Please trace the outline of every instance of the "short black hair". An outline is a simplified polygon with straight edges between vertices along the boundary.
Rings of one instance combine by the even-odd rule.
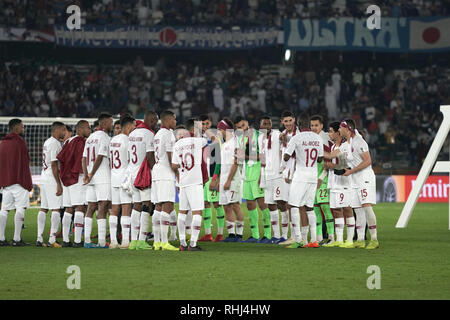
[[[190,131],[194,128],[195,124],[195,122],[198,120],[195,118],[191,118],[186,121],[185,126],[188,131]]]
[[[203,114],[199,116],[199,120],[201,121],[205,121],[208,120],[212,121],[211,117],[207,114]]]
[[[63,123],[58,121],[54,121],[56,122],[53,122],[51,128],[51,132],[55,132],[53,131],[61,127],[65,127],[67,126]]]
[[[297,120],[297,124],[300,130],[301,129],[309,128],[309,118],[308,114],[304,113],[303,113],[299,115]]]
[[[163,121],[168,117],[175,116],[174,112],[173,112],[169,110],[166,110],[162,112],[160,116],[161,121]]]
[[[89,122],[86,120],[80,120],[76,125],[76,130],[80,129],[78,128],[80,127],[84,124],[87,124],[89,127]]]
[[[340,126],[340,122],[333,122],[331,123],[330,123],[329,127],[333,129],[335,131],[333,132],[338,132]]]
[[[263,120],[271,120],[271,117],[267,115],[264,115],[260,117],[260,121],[258,122],[261,122]]]
[[[73,132],[72,126],[68,125],[66,125],[66,128],[68,132]]]
[[[99,123],[104,120],[110,118],[112,118],[112,115],[108,113],[104,112],[105,113],[101,113],[98,118]]]
[[[21,124],[22,122],[23,121],[17,118],[13,118],[15,119],[11,119],[8,124],[10,132],[11,131],[16,127],[16,126]]]
[[[93,126],[94,128],[99,126],[99,120],[95,120],[93,124]]]
[[[120,124],[122,128],[126,126],[127,124],[132,123],[136,120],[131,116],[127,115],[125,116],[123,116],[120,120]]]
[[[228,126],[232,129],[234,129],[234,127],[235,127],[233,123],[229,118],[225,117],[224,116],[223,121],[224,121],[226,122]]]
[[[121,120],[119,119],[120,120],[116,120],[114,123],[114,127],[117,125],[121,125]]]
[[[242,116],[239,115],[235,117],[234,120],[234,124],[236,124],[244,120],[246,121],[246,119]]]
[[[295,119],[296,118],[294,113],[289,110],[284,110],[281,115],[281,119],[288,117],[291,117]]]
[[[324,123],[323,118],[321,115],[314,115],[310,117],[310,121],[318,121],[322,124]]]
[[[149,116],[154,115],[156,117],[158,117],[158,114],[154,111],[150,110],[146,110],[144,117],[145,118]]]
[[[344,121],[350,126],[352,130],[355,130],[356,126],[355,121],[352,119],[345,119]]]
[[[184,129],[186,130],[186,126],[182,124],[178,125],[175,127],[175,130]]]

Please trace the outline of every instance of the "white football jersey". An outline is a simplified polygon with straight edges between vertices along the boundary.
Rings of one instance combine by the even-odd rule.
[[[285,154],[292,155],[295,151],[296,155],[296,166],[293,178],[293,181],[313,183],[317,183],[318,177],[317,161],[319,157],[323,157],[324,151],[322,138],[318,135],[309,130],[304,130],[293,137],[290,141]]]
[[[40,183],[48,185],[55,185],[57,184],[52,172],[51,162],[58,161],[59,166],[59,162],[57,156],[62,149],[62,145],[60,141],[53,137],[49,137],[44,143],[43,148],[43,168],[41,174]]]
[[[221,155],[221,162],[220,181],[220,185],[224,185],[227,180],[236,157],[237,140],[233,137],[226,142],[222,144]],[[232,181],[238,183],[242,178],[238,167]]]
[[[265,176],[266,180],[273,180],[282,177],[281,167],[282,151],[282,144],[280,141],[280,134],[281,134],[279,130],[271,130],[270,135],[270,150],[269,147],[269,139],[262,134],[258,137],[259,148],[260,152],[265,154],[265,163],[266,161],[265,170]]]
[[[83,157],[86,157],[87,161],[87,169],[89,174],[92,171],[95,161],[99,155],[103,156],[102,161],[98,169],[95,174],[92,178],[90,184],[99,184],[110,183],[111,175],[109,161],[109,149],[110,139],[109,135],[102,130],[97,130],[88,137],[86,141],[83,153]]]
[[[171,168],[171,165],[167,153],[169,152],[173,152],[173,148],[175,143],[175,137],[172,130],[162,127],[155,136],[154,141],[155,163],[152,172],[152,180],[158,181],[159,180],[166,180],[175,181],[175,175]]]
[[[361,154],[369,151],[368,145],[366,141],[360,136],[357,135],[351,139],[349,144],[347,144],[347,150],[343,151],[347,153],[347,161],[349,165],[352,169],[356,167],[362,163]],[[353,187],[358,187],[361,185],[369,183],[375,185],[375,175],[371,165],[362,170],[358,172],[351,175],[351,180]]]
[[[111,176],[111,187],[120,187],[124,180],[129,160],[128,146],[129,142],[129,137],[124,134],[120,134],[113,137],[110,142],[110,154]]]
[[[207,140],[203,138],[190,137],[180,139],[176,142],[173,149],[172,162],[174,164],[180,165],[179,171],[179,181],[178,185],[180,188],[195,185],[203,185],[203,177],[201,165],[202,165],[203,153],[203,149],[207,144]]]
[[[286,162],[283,158],[285,153],[286,153],[287,147],[291,139],[296,135],[300,133],[300,132],[296,126],[295,125],[293,132],[291,133],[287,133],[286,138],[287,141],[286,144],[282,143],[282,161],[281,163],[284,168],[284,177],[289,179],[292,180],[293,175],[295,168],[295,159],[296,158],[292,157]],[[287,130],[284,130],[283,133],[287,132]]]
[[[146,160],[146,153],[154,151],[153,143],[154,141],[154,133],[149,130],[145,128],[135,128],[130,134],[128,138],[129,140],[128,146],[129,158],[129,169],[134,180],[141,166],[143,161]]]
[[[341,190],[345,188],[351,188],[351,180],[350,176],[346,176],[334,174],[334,169],[330,169],[328,172],[328,187],[332,190]],[[343,169],[348,168],[347,160],[346,159],[347,155],[346,153],[348,149],[348,142],[343,142],[338,148],[335,144],[331,147],[331,151],[338,150],[342,151],[338,158],[335,158],[331,160],[332,163],[337,165],[336,169]]]

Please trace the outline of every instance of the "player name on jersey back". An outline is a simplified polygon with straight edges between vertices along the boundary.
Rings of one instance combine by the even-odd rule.
[[[291,138],[286,151],[287,155],[292,155],[295,151],[296,162],[296,166],[293,178],[293,181],[316,183],[318,179],[317,172],[318,172],[317,163],[319,157],[323,157],[324,151],[323,142],[321,137],[311,131],[303,131]]]
[[[92,178],[90,184],[99,184],[110,183],[111,176],[109,158],[109,150],[110,138],[103,130],[98,130],[91,134],[87,140],[84,148],[83,155],[86,159],[88,172],[91,173],[95,162],[99,155],[103,157],[100,165],[94,176]]]
[[[146,158],[146,153],[154,151],[153,142],[154,144],[154,134],[149,130],[145,128],[137,128],[131,132],[128,138],[129,165],[129,169],[134,177],[136,176],[139,170],[142,163]]]
[[[111,138],[110,147],[110,154],[111,176],[111,187],[119,187],[124,180],[126,171],[128,164],[128,145],[129,141],[128,137],[124,134],[120,134]]]

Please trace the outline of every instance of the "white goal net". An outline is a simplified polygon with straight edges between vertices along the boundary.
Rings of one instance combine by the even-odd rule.
[[[36,205],[39,198],[39,187],[40,175],[42,168],[42,152],[44,141],[51,136],[51,126],[53,122],[60,121],[67,125],[72,127],[73,133],[75,136],[75,126],[80,119],[78,118],[35,118],[17,117],[22,120],[25,129],[24,138],[27,144],[30,156],[30,165],[33,181],[33,190],[31,196],[31,203]],[[0,117],[0,138],[2,138],[9,133],[8,122],[15,117]],[[92,126],[96,119],[86,119]]]

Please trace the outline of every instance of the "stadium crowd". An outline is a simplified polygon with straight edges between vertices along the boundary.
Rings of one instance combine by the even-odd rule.
[[[372,4],[377,4],[381,7],[383,16],[403,17],[416,16],[434,16],[445,15],[450,12],[448,2],[442,1],[410,0],[380,0],[374,1],[360,0],[356,1],[336,0],[319,0],[315,1],[297,0],[226,0],[216,1],[194,0],[85,0],[74,1],[62,0],[57,1],[37,0],[5,0],[0,2],[0,26],[28,27],[33,28],[46,28],[51,27],[56,23],[64,23],[66,18],[65,8],[71,4],[78,4],[82,10],[82,24],[129,24],[145,26],[164,25],[218,25],[222,26],[243,25],[263,25],[282,26],[282,18],[311,18],[349,16],[354,17],[361,17],[365,15],[366,8]]]
[[[204,67],[180,63],[173,67],[160,60],[152,67],[146,67],[139,57],[134,61],[121,66],[86,66],[64,65],[27,60],[15,61],[0,67],[0,116],[51,117],[57,116],[87,118],[96,117],[102,109],[117,114],[129,113],[140,119],[148,109],[158,112],[171,109],[181,121],[208,112],[216,124],[221,116],[245,115],[252,125],[265,113],[277,118],[286,107],[292,111],[325,114],[326,121],[341,120],[342,115],[351,116],[359,127],[366,128],[366,137],[375,154],[374,158],[383,164],[400,159],[408,159],[407,163],[396,165],[402,167],[415,166],[424,159],[430,142],[438,130],[440,122],[439,106],[449,99],[450,80],[446,72],[437,72],[437,66],[419,70],[352,69],[324,68],[317,70],[295,69],[292,74],[282,74],[267,66],[252,68],[245,64],[230,64],[214,67]]]

